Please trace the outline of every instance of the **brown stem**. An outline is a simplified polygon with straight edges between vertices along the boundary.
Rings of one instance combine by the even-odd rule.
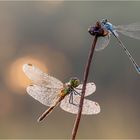
[[[83,84],[81,96],[79,107],[78,113],[75,120],[74,126],[72,132],[72,140],[76,140],[75,139],[79,125],[81,117],[83,104],[85,94],[86,86],[87,81],[89,73],[91,63],[94,51],[98,37],[96,34],[92,44],[91,50],[90,50],[87,62],[84,73]]]

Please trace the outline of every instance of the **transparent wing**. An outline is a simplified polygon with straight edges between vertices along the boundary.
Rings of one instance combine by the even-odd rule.
[[[85,96],[89,96],[90,95],[96,91],[96,85],[92,82],[88,83],[87,82],[86,87]],[[77,88],[73,89],[75,90],[79,93],[81,93],[83,85],[84,84],[80,84]]]
[[[135,22],[137,23],[134,23],[126,25],[119,25],[113,27],[118,30],[132,31],[140,31],[140,22]]]
[[[61,91],[63,89],[57,88],[52,88],[45,86],[45,87],[43,86],[35,85],[31,85],[26,88],[28,89],[26,89],[28,94],[41,103],[47,106],[50,106],[54,104],[55,99],[57,99],[58,95]]]
[[[51,76],[50,76],[47,74],[43,72],[38,68],[31,64],[24,64],[23,66],[23,70],[26,75],[29,79],[33,81],[33,84],[39,85],[43,85],[48,87],[57,88],[61,88],[63,87],[63,83],[59,80]]]
[[[117,31],[118,32],[122,33],[122,34],[135,39],[139,39],[140,41],[140,22],[136,22],[138,23],[134,23],[127,25],[122,25],[114,26],[114,27]]]
[[[69,95],[65,97],[61,102],[60,106],[63,110],[68,112],[71,113],[76,114],[78,113],[80,98],[79,96],[75,96],[73,99],[74,104],[75,104],[77,105],[70,104],[69,101],[70,95]],[[87,99],[84,99],[82,114],[88,115],[97,114],[100,112],[100,107],[98,103]]]
[[[95,50],[98,51],[105,49],[108,45],[110,41],[110,34],[108,34],[108,35],[103,37],[99,37],[96,44]]]

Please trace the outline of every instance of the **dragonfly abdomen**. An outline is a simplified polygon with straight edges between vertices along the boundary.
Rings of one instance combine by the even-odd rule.
[[[59,103],[63,100],[66,95],[64,96],[61,95],[55,102],[54,105],[50,106],[38,119],[38,122],[42,121],[45,117],[49,115]]]

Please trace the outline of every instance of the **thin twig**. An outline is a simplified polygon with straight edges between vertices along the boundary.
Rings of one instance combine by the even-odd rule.
[[[87,62],[84,73],[83,85],[82,90],[80,102],[79,107],[78,113],[75,120],[74,126],[72,132],[72,140],[76,140],[75,139],[78,129],[81,117],[82,110],[84,98],[85,95],[86,85],[89,73],[91,63],[94,51],[98,37],[99,36],[95,35],[92,45],[91,50],[90,50]]]

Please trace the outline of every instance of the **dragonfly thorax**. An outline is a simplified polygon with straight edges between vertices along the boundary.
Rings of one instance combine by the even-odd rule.
[[[65,86],[65,87],[62,92],[65,96],[66,95],[70,94],[71,90],[72,89],[68,86]]]
[[[103,19],[101,22],[102,25],[108,30],[112,32],[114,29],[113,24],[109,22],[108,21],[107,19]]]
[[[80,82],[78,78],[74,77],[70,79],[69,82],[64,85],[64,89],[62,91],[63,94],[66,95],[70,94],[73,90],[75,88],[78,86],[79,86]]]

